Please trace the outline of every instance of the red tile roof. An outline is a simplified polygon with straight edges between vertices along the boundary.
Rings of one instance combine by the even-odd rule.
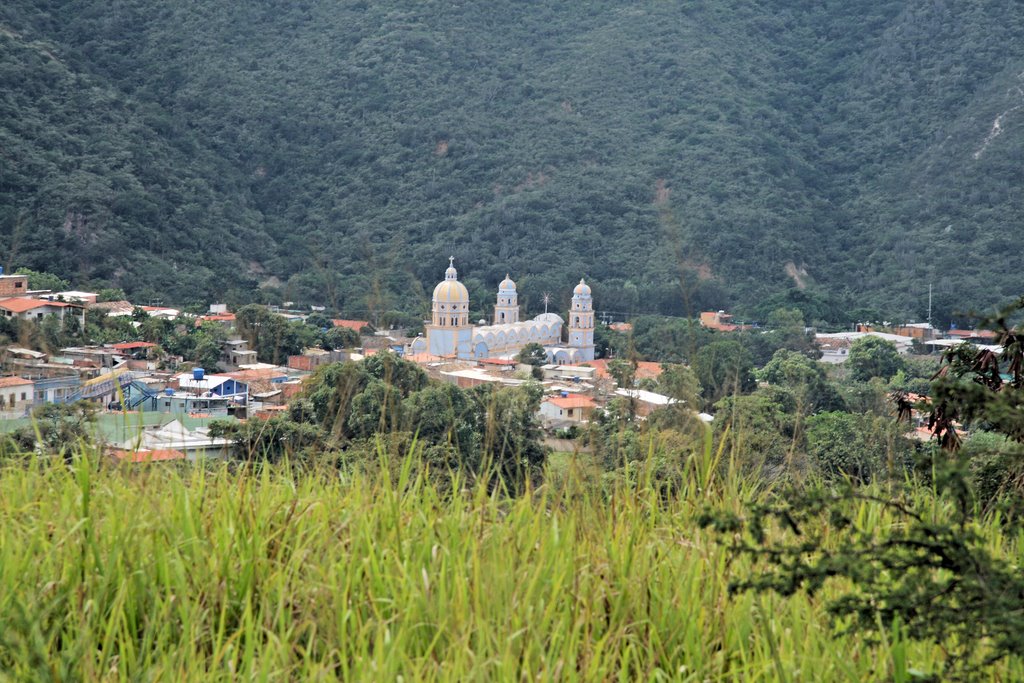
[[[16,313],[20,313],[46,306],[61,308],[70,306],[67,303],[29,298],[9,298],[0,301],[0,308],[6,309]]]
[[[7,377],[0,377],[0,388],[20,386],[34,385],[34,381],[15,376],[9,376]]]
[[[133,451],[129,451],[118,449],[113,451],[114,456],[120,460],[135,463],[155,462],[160,461],[182,460],[186,459],[185,453],[175,449],[161,449]]]
[[[648,378],[653,379],[659,377],[662,373],[661,363],[646,361],[638,361],[635,375],[635,379],[639,380]],[[612,377],[608,371],[609,359],[596,359],[596,360],[573,364],[576,366],[590,366],[596,369],[595,375],[599,378],[604,379]]]
[[[332,322],[335,327],[342,327],[354,330],[354,331],[359,332],[365,327],[369,327],[369,322],[360,320],[333,319]]]
[[[127,342],[112,344],[112,348],[121,351],[156,347],[158,345],[148,342],[137,341],[133,342]]]
[[[596,404],[595,400],[587,396],[576,394],[571,394],[566,397],[559,396],[557,397],[550,397],[544,400],[553,404],[562,409],[585,408],[594,408]]]

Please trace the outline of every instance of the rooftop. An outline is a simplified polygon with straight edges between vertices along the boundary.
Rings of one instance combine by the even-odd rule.
[[[679,402],[671,397],[640,389],[626,389],[618,388],[614,393],[619,396],[628,397],[647,403],[655,405],[670,405]]]
[[[17,386],[33,385],[35,383],[31,380],[25,379],[15,376],[10,376],[6,377],[0,377],[0,388],[12,387]]]
[[[9,298],[0,301],[0,308],[17,313],[21,313],[38,308],[47,306],[60,308],[70,306],[68,303],[28,298]]]
[[[365,327],[369,327],[369,321],[340,319],[332,319],[332,322],[335,327],[342,327],[351,329],[357,332],[361,331]]]
[[[590,397],[578,394],[571,394],[568,396],[560,396],[545,398],[544,402],[550,403],[562,409],[587,408],[594,408],[596,404],[595,400]]]

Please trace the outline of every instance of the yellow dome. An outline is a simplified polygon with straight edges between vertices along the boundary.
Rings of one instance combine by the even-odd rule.
[[[456,280],[446,280],[439,283],[435,288],[433,294],[433,301],[440,303],[468,303],[469,297],[467,288],[460,282]]]
[[[581,277],[580,283],[575,287],[573,291],[574,295],[588,296],[591,295],[591,289],[584,281]]]
[[[516,290],[516,284],[507,273],[504,280],[500,282],[499,287],[500,290]]]

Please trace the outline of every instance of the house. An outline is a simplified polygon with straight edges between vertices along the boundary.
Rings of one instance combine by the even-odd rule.
[[[857,332],[881,332],[923,341],[931,340],[936,338],[936,331],[930,323],[908,323],[900,325],[887,325],[878,327],[868,324],[857,324],[855,328]]]
[[[460,370],[440,371],[441,380],[457,386],[463,389],[467,389],[482,385],[495,383],[507,386],[518,386],[524,384],[526,380],[521,380],[490,374],[478,369],[458,369]]]
[[[631,333],[633,329],[632,323],[624,322],[615,322],[608,325],[610,330],[625,334]]]
[[[861,331],[859,332],[822,333],[816,334],[815,339],[819,347],[823,349],[824,354],[821,361],[827,363],[844,363],[848,355],[850,345],[859,339],[869,336],[877,337],[894,344],[898,352],[903,355],[909,354],[912,349],[915,339],[908,336],[872,331]]]
[[[143,463],[182,460],[186,460],[187,456],[184,452],[174,449],[145,449],[133,450],[117,448],[109,449],[109,453],[122,462],[129,462],[134,464]]]
[[[320,366],[336,362],[342,362],[348,359],[348,352],[341,350],[327,350],[316,348],[308,348],[303,350],[302,355],[293,355],[288,357],[287,367],[291,369],[307,372],[311,372]]]
[[[162,393],[158,393],[141,401],[138,407],[145,411],[151,411],[181,415],[216,417],[226,417],[232,414],[232,400],[226,397],[210,396],[198,396],[192,393],[167,389]]]
[[[34,381],[15,376],[8,376],[0,378],[0,412],[10,416],[14,415],[19,416],[25,414],[34,404]]]
[[[132,462],[145,461],[145,452],[176,451],[183,453],[186,459],[192,461],[208,457],[223,457],[233,443],[228,439],[210,437],[208,428],[199,427],[191,431],[177,419],[173,419],[165,424],[144,427],[138,435],[117,446],[115,452],[115,458],[118,450],[125,453],[125,457],[134,457],[127,454],[142,454],[141,459]]]
[[[81,377],[76,374],[51,377],[42,377],[34,380],[34,405],[38,406],[47,403],[65,403],[79,393],[82,384]]]
[[[199,396],[207,396],[227,398],[236,403],[245,404],[248,398],[248,385],[227,375],[215,374],[206,374],[202,368],[196,368],[190,373],[178,374],[174,379],[181,391]]]
[[[142,306],[141,309],[147,313],[150,317],[163,319],[174,320],[182,313],[178,309],[156,306]]]
[[[634,377],[637,382],[644,379],[657,379],[662,373],[661,363],[650,361],[637,361]],[[595,368],[595,372],[594,376],[598,379],[612,379],[611,375],[608,370],[608,366],[611,361],[608,359],[595,359],[582,364],[573,365],[572,367],[582,369],[589,367]]]
[[[335,319],[332,319],[332,324],[336,327],[343,327],[359,333],[365,328],[369,328],[371,324],[367,321],[359,320]]]
[[[667,406],[679,403],[677,399],[657,393],[639,389],[628,389],[620,388],[615,390],[615,395],[633,400],[636,405],[636,413],[638,416],[645,417],[655,410]]]
[[[97,303],[99,294],[88,292],[72,290],[70,291],[63,291],[48,295],[46,298],[52,300],[70,302],[75,302],[87,305]]]
[[[123,363],[127,354],[113,347],[84,346],[86,347],[68,347],[60,350],[61,355],[66,358],[71,359],[74,365],[79,366],[101,368],[113,368]]]
[[[25,320],[40,320],[50,315],[58,316],[62,323],[66,315],[78,316],[80,325],[84,328],[85,322],[85,308],[79,305],[42,299],[23,297],[25,298],[9,298],[0,300],[0,313],[8,318],[15,318]]]
[[[733,316],[727,313],[723,310],[715,311],[701,312],[700,317],[700,324],[707,329],[730,332],[741,328],[732,322]]]
[[[540,404],[539,413],[545,421],[569,421],[579,423],[587,422],[590,418],[597,405],[595,400],[588,396],[563,392],[560,396],[546,397]]]
[[[196,321],[197,326],[201,325],[204,322],[210,322],[219,324],[227,329],[233,329],[236,320],[235,313],[225,313],[223,314],[211,314],[198,317]]]
[[[592,366],[570,365],[560,365],[548,364],[541,367],[544,380],[559,380],[573,382],[583,382],[592,383],[597,375],[598,369]],[[592,364],[597,361],[591,361]]]
[[[841,364],[846,362],[849,352],[851,344],[851,340],[844,338],[824,338],[817,340],[817,344],[822,354],[820,362],[828,364]]]
[[[87,308],[92,311],[96,311],[105,312],[108,317],[132,316],[136,307],[132,303],[126,300],[117,301],[99,302],[87,305]]]
[[[996,342],[999,336],[995,331],[979,329],[971,330],[950,329],[947,333],[947,338],[980,343],[992,344]]]
[[[227,368],[237,368],[242,365],[253,364],[257,362],[257,351],[249,349],[247,341],[242,339],[229,339],[222,343],[221,360],[221,364]]]
[[[0,298],[5,298],[27,296],[29,292],[28,279],[28,275],[13,274],[15,275],[4,275],[1,267],[0,270]]]

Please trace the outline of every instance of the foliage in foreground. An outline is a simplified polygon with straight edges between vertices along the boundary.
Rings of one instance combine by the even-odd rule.
[[[0,669],[13,679],[305,680],[340,677],[349,680],[499,680],[707,680],[907,680],[913,670],[941,671],[945,657],[937,647],[912,641],[899,629],[875,643],[854,632],[830,634],[824,604],[806,597],[728,593],[729,581],[752,568],[743,557],[729,563],[726,549],[696,524],[705,503],[736,513],[755,488],[722,474],[719,461],[708,450],[684,463],[685,476],[677,495],[666,498],[644,471],[608,487],[584,459],[575,459],[545,486],[513,499],[480,485],[440,495],[423,475],[413,478],[411,457],[393,480],[384,467],[376,478],[333,472],[293,473],[286,464],[263,466],[257,473],[220,466],[114,470],[79,455],[71,467],[38,463],[7,466],[0,475]],[[881,533],[897,519],[890,510],[864,500],[846,504],[846,514]],[[990,527],[983,531],[992,555],[1010,559],[1020,553],[1019,543]],[[1011,679],[1024,675],[1019,659],[991,665],[990,675]],[[825,598],[839,593],[824,586]]]
[[[846,588],[825,603],[836,624],[877,639],[897,630],[916,640],[934,642],[947,653],[941,673],[943,679],[981,679],[984,666],[1007,658],[1024,656],[1024,582],[1017,555],[1002,557],[990,545],[1020,528],[1022,483],[1020,454],[1024,443],[1024,417],[1018,407],[1024,404],[1024,325],[1018,323],[1024,304],[1024,297],[984,323],[998,334],[1000,352],[964,344],[947,350],[928,399],[917,402],[904,390],[894,394],[899,416],[912,420],[915,409],[926,410],[934,447],[922,449],[919,466],[931,484],[930,503],[920,504],[921,485],[914,480],[878,495],[850,485],[835,492],[816,486],[791,490],[766,504],[752,503],[744,516],[709,510],[701,522],[729,535],[732,555],[755,561],[760,568],[732,582],[731,590],[816,595],[828,584],[838,582]],[[868,500],[892,514],[898,523],[885,530],[848,511],[850,502]],[[961,449],[963,429],[974,429],[976,449]],[[827,438],[835,452],[839,434]]]

